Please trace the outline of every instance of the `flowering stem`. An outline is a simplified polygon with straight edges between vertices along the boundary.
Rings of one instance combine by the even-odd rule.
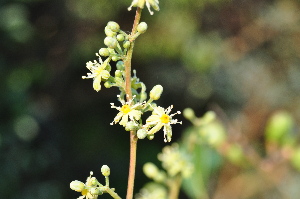
[[[178,197],[179,193],[182,180],[181,176],[177,175],[179,176],[175,176],[173,180],[168,184],[169,186],[169,194],[168,199],[178,199]]]
[[[126,199],[132,199],[133,197],[134,181],[135,175],[136,159],[137,141],[138,139],[135,131],[130,131],[130,157],[129,168],[128,181],[127,194]],[[126,58],[124,62],[125,68],[125,89],[127,100],[128,101],[132,100],[131,81],[131,62],[134,44],[134,39],[133,39],[129,48],[127,54]],[[135,19],[134,22],[131,34],[130,36],[133,38],[137,31],[137,27],[139,23],[141,16],[142,9],[138,7],[136,11]]]
[[[114,190],[108,187],[104,190],[109,194],[115,199],[121,199],[121,198],[118,194],[113,191]]]

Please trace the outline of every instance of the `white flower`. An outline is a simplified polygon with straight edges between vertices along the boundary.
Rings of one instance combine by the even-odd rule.
[[[130,7],[128,8],[129,12],[132,8],[133,7],[139,7],[143,10],[145,3],[151,15],[155,14],[151,11],[151,6],[155,9],[153,10],[159,11],[159,1],[157,0],[133,0]]]
[[[120,98],[120,95],[117,96],[122,104],[122,107],[118,107],[113,104],[115,103],[111,103],[111,108],[115,108],[120,111],[116,116],[111,124],[112,125],[118,123],[123,126],[125,127],[128,122],[129,119],[134,122],[140,119],[141,117],[142,112],[139,110],[136,109],[140,108],[144,104],[138,103],[131,105],[132,104],[132,100],[126,102]]]
[[[182,112],[178,111],[174,114],[169,115],[173,107],[172,105],[165,109],[159,106],[154,108],[154,109],[151,116],[146,120],[146,124],[144,126],[145,129],[148,129],[148,135],[152,135],[157,132],[163,127],[164,127],[163,132],[164,130],[164,141],[167,142],[167,141],[170,142],[172,137],[172,131],[171,124],[181,123],[183,122],[178,122],[178,120],[176,119],[172,119],[173,116]]]
[[[99,59],[100,63],[98,63],[95,59],[94,62],[92,62],[90,61],[86,63],[86,67],[93,73],[87,73],[87,76],[82,76],[83,79],[92,78],[93,78],[93,87],[97,92],[101,90],[101,84],[100,86],[101,81],[109,78],[110,76],[109,72],[106,68],[110,60],[109,58],[107,59],[103,62],[99,56]]]

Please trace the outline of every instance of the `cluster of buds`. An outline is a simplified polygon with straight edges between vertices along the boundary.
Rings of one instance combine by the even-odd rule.
[[[191,159],[189,155],[180,149],[178,144],[176,142],[170,146],[163,147],[162,153],[158,154],[158,159],[162,162],[162,166],[165,170],[160,170],[156,165],[150,162],[146,163],[143,168],[145,175],[154,181],[145,185],[141,190],[139,194],[137,194],[137,198],[141,199],[156,198],[166,198],[167,192],[164,187],[168,187],[173,186],[175,182],[178,182],[178,178],[180,179],[185,178],[189,178],[194,171],[194,167]],[[155,189],[151,188],[155,187]]]
[[[114,188],[110,188],[109,185],[109,181],[110,169],[107,165],[103,165],[101,168],[101,172],[105,179],[106,180],[105,185],[103,185],[100,183],[98,181],[95,177],[92,177],[93,173],[94,172],[90,172],[90,176],[87,178],[86,183],[76,180],[71,182],[70,184],[70,188],[75,191],[80,192],[82,196],[78,197],[78,199],[97,199],[99,195],[103,195],[101,194],[106,193],[117,195],[118,194],[114,193]]]
[[[124,89],[124,65],[123,61],[126,57],[127,52],[131,45],[134,40],[142,33],[146,32],[147,28],[147,24],[144,22],[140,23],[137,28],[137,32],[133,35],[129,35],[125,32],[121,30],[119,24],[115,22],[111,21],[107,23],[104,31],[107,37],[104,40],[104,44],[108,47],[104,48],[100,48],[100,49],[96,56],[98,56],[98,60],[90,61],[86,63],[86,67],[91,71],[87,75],[82,77],[84,79],[93,78],[93,87],[97,92],[101,90],[101,82],[105,82],[104,86],[108,88],[115,86],[120,87]],[[110,61],[115,61],[117,68],[115,71],[115,77],[110,74],[111,68]],[[102,61],[102,57],[106,57],[105,61]]]

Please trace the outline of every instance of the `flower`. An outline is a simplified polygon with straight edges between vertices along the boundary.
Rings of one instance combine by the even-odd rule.
[[[90,199],[97,199],[99,195],[93,194],[89,191],[93,188],[97,188],[97,182],[98,182],[95,177],[92,177],[93,173],[94,172],[90,172],[90,176],[87,179],[85,184],[81,182],[76,180],[71,182],[70,184],[70,188],[76,191],[81,192],[81,196],[76,199],[85,199],[83,198]]]
[[[129,12],[132,8],[133,7],[139,7],[143,10],[145,3],[151,15],[155,14],[151,11],[151,6],[152,6],[154,10],[159,11],[159,1],[157,0],[133,0],[129,8],[128,7]]]
[[[162,163],[162,167],[167,171],[169,176],[173,177],[179,174],[181,174],[184,178],[188,178],[193,173],[194,169],[194,167],[192,163],[189,155],[180,149],[178,144],[176,143],[175,143],[170,146],[165,146],[162,151],[162,153],[158,154],[158,158]]]
[[[113,104],[115,103],[111,103],[111,108],[115,108],[120,111],[116,116],[111,124],[112,126],[115,122],[115,124],[119,122],[119,124],[125,127],[128,122],[129,119],[134,122],[137,120],[139,120],[141,117],[142,112],[140,110],[136,110],[142,107],[141,106],[144,104],[138,103],[131,105],[132,104],[132,100],[126,102],[120,98],[120,95],[117,96],[122,104],[122,107],[118,107]],[[135,97],[134,95],[133,97]],[[136,125],[138,125],[137,123]]]
[[[109,78],[110,76],[108,69],[106,69],[110,60],[110,58],[108,58],[103,62],[100,56],[99,55],[99,59],[100,63],[98,63],[95,59],[94,62],[92,62],[90,61],[86,63],[86,67],[93,73],[87,73],[87,76],[82,76],[83,79],[92,78],[93,78],[93,87],[97,92],[101,90],[101,86],[100,84],[103,79],[105,80]]]
[[[154,109],[151,116],[150,115],[146,121],[146,123],[144,126],[145,129],[148,129],[148,135],[152,135],[157,132],[163,127],[164,127],[163,132],[164,130],[164,141],[167,142],[167,141],[170,142],[172,137],[172,131],[171,124],[175,124],[178,123],[182,124],[182,122],[178,122],[178,120],[176,119],[172,119],[173,116],[182,112],[178,111],[174,114],[169,115],[173,107],[172,105],[165,109],[164,108],[159,106],[154,108]]]

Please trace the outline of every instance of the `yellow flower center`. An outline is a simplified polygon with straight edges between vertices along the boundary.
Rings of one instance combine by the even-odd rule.
[[[103,68],[101,67],[97,67],[94,71],[94,73],[98,75],[102,73],[101,72],[103,71]]]
[[[88,192],[88,189],[85,189],[80,193],[84,196],[86,196]]]
[[[166,115],[168,114],[163,114],[160,118],[161,122],[164,123],[169,123],[170,119],[170,116]]]
[[[126,114],[131,111],[130,106],[128,105],[123,105],[121,109],[121,113],[122,111],[125,115]]]

